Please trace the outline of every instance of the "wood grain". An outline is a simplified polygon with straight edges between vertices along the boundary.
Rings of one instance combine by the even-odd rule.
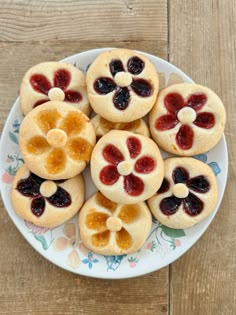
[[[124,47],[146,51],[167,59],[167,1],[163,0],[142,2],[142,0],[130,1],[58,1],[0,0],[0,101],[1,105],[0,120],[0,132],[11,107],[18,94],[21,80],[25,72],[33,65],[43,61],[58,60],[85,50],[102,47]],[[12,222],[2,204],[0,204],[0,314],[19,315],[31,314],[36,315],[58,315],[129,314],[168,315],[168,267],[154,273],[137,278],[124,280],[102,280],[79,276],[65,271],[47,261],[41,256],[25,241]]]
[[[159,0],[148,0],[144,1],[136,0],[119,0],[115,1],[95,0],[82,0],[78,1],[72,0],[66,0],[62,1],[58,0],[45,1],[33,0],[17,0],[11,1],[3,0],[1,5],[0,16],[0,41],[38,41],[53,40],[98,41],[105,41],[148,40],[161,40],[165,42],[167,37],[167,30],[166,26],[167,14],[167,1]]]
[[[226,192],[218,213],[214,220],[200,241],[180,259],[171,265],[170,314],[174,315],[187,314],[228,315],[236,313],[236,254],[234,242],[236,227],[236,201],[235,192],[236,188],[235,181],[236,144],[235,140],[236,134],[235,90],[236,80],[236,34],[235,30],[236,20],[236,14],[235,1],[226,0],[226,1],[205,0],[197,1],[192,0],[186,1],[170,1],[169,16],[169,43],[170,61],[187,73],[197,82],[209,86],[221,97],[226,107],[228,119],[225,133],[229,151],[229,174]]]

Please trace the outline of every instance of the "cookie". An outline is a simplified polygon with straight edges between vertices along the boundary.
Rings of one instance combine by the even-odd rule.
[[[124,205],[110,201],[102,194],[98,192],[91,197],[83,206],[79,214],[79,224],[80,236],[82,241],[86,247],[96,253],[103,255],[116,255],[129,254],[137,251],[142,247],[150,232],[152,223],[151,214],[145,202],[143,202],[136,204]]]
[[[123,49],[114,49],[100,54],[91,65],[88,70],[86,76],[88,96],[91,106],[96,113],[109,121],[116,122],[130,122],[145,116],[152,108],[156,100],[159,84],[158,74],[153,64],[143,55],[131,50]]]
[[[99,140],[94,148],[91,158],[91,176],[96,186],[106,197],[115,202],[125,204],[134,204],[145,200],[149,198],[157,191],[161,184],[163,179],[163,161],[159,150],[154,141],[144,136],[135,134],[127,131],[113,130],[105,135]]]
[[[36,225],[51,228],[55,227],[70,219],[78,212],[84,201],[84,181],[82,175],[78,175],[70,179],[58,181],[45,180],[30,172],[25,164],[18,169],[14,179],[11,194],[11,200],[13,208],[18,215],[24,219]]]
[[[200,85],[189,83],[183,83],[170,86],[160,92],[156,103],[149,115],[149,120],[150,130],[153,138],[160,147],[166,151],[177,155],[186,156],[190,156],[206,152],[214,147],[219,141],[223,133],[225,125],[226,117],[224,105],[218,96],[213,91],[206,87]]]
[[[164,179],[160,188],[155,195],[148,200],[148,204],[153,214],[162,224],[172,228],[181,229],[190,227],[198,223],[207,217],[215,208],[218,198],[218,189],[215,175],[208,165],[198,160],[187,157],[179,157],[175,158],[170,158],[164,161],[164,168],[165,170]]]
[[[19,141],[21,152],[25,162],[30,170],[42,178],[55,180],[58,179],[64,179],[72,177],[83,171],[89,161],[96,138],[95,132],[92,124],[87,116],[79,110],[72,106],[58,101],[51,101],[33,109],[23,120],[19,132]]]
[[[149,137],[150,137],[150,134],[149,129],[146,123],[143,119],[139,119],[131,122],[125,123],[114,123],[107,120],[98,115],[96,115],[91,119],[91,123],[93,124],[97,138],[99,138],[103,136],[111,130],[115,129],[116,130],[125,130],[139,134]]]
[[[58,62],[45,62],[37,65],[28,70],[23,78],[20,89],[20,102],[22,111],[25,115],[37,106],[49,101],[62,101],[74,106],[82,111],[88,116],[90,113],[90,106],[88,102],[86,87],[85,76],[79,69],[70,64]]]

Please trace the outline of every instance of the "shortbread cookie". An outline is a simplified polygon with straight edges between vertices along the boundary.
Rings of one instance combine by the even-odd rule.
[[[86,88],[85,75],[77,68],[70,64],[58,62],[45,62],[37,65],[28,70],[22,81],[20,91],[20,101],[22,110],[25,115],[35,107],[49,101],[63,101],[74,106],[82,111],[88,116],[90,112],[90,107],[88,101]]]
[[[117,123],[111,122],[105,119],[98,115],[97,115],[91,119],[91,123],[93,124],[97,138],[99,138],[103,136],[111,130],[115,129],[116,130],[124,130],[132,132],[143,135],[149,137],[150,137],[150,134],[149,129],[146,123],[143,119],[138,119],[134,121],[126,123]]]
[[[88,93],[88,97],[93,110],[98,114],[109,121],[116,122],[129,122],[140,118],[146,115],[151,109],[156,101],[159,85],[159,81],[157,72],[153,64],[143,55],[131,50],[123,49],[114,49],[100,54],[95,60],[87,71],[86,78]]]
[[[200,85],[189,83],[181,83],[169,87],[161,91],[155,105],[150,113],[150,118],[149,122],[151,134],[158,145],[166,151],[177,155],[188,156],[199,154],[207,151],[213,148],[219,142],[224,130],[226,117],[224,105],[217,95],[208,88]]]
[[[163,179],[163,161],[158,148],[154,141],[144,136],[135,134],[127,131],[112,130],[100,139],[94,148],[91,159],[91,175],[94,182],[98,189],[108,198],[113,201],[124,204],[131,204],[143,201],[149,198],[157,191],[161,184]]]
[[[50,101],[34,109],[24,118],[20,128],[19,137],[20,148],[25,162],[30,170],[34,173],[43,178],[50,179],[64,179],[72,177],[83,171],[90,159],[91,153],[96,140],[94,128],[87,116],[79,110],[70,105],[57,101]]]
[[[149,207],[153,214],[162,224],[172,228],[180,229],[190,227],[203,220],[213,211],[218,199],[218,192],[216,178],[210,167],[206,164],[196,159],[186,157],[170,158],[164,161],[164,171],[165,169],[164,179],[160,188],[155,195],[148,200]]]
[[[83,206],[79,214],[79,222],[80,236],[85,246],[94,252],[103,255],[114,255],[129,254],[138,251],[144,243],[150,232],[152,223],[151,214],[145,202],[143,202],[136,204],[124,205],[110,201],[102,194],[98,192],[91,197]]]
[[[18,215],[26,220],[31,222],[36,225],[51,228],[59,225],[70,219],[78,212],[84,201],[84,181],[82,175],[78,175],[70,179],[57,181],[45,180],[30,172],[25,163],[17,172],[13,182],[11,197],[12,205],[15,211]]]

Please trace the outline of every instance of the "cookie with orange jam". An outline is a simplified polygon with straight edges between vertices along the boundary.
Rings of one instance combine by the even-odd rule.
[[[103,255],[116,255],[129,254],[137,251],[142,247],[150,232],[152,223],[151,214],[145,202],[135,204],[125,205],[113,202],[108,199],[98,191],[84,204],[79,214],[79,224],[80,236],[85,246],[94,252]]]
[[[45,62],[36,65],[29,69],[23,78],[20,89],[20,101],[22,110],[25,115],[34,108],[48,101],[62,101],[74,106],[82,111],[88,116],[90,113],[90,106],[88,102],[86,87],[85,76],[82,72],[71,64],[59,62]]]
[[[72,178],[65,180],[59,180],[55,181],[43,179],[30,171],[25,164],[19,168],[14,179],[11,194],[12,206],[17,214],[24,219],[36,225],[51,228],[55,227],[70,219],[78,212],[84,201],[84,181],[82,175],[78,175]]]
[[[75,176],[83,171],[90,159],[93,147],[95,145],[96,137],[94,128],[89,119],[84,113],[70,105],[57,101],[50,101],[34,109],[23,119],[19,133],[19,140],[21,152],[25,162],[28,167],[32,172],[41,177],[47,179],[65,179]]]

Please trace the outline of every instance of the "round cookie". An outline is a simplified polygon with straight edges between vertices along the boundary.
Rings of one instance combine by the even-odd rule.
[[[181,229],[193,226],[207,217],[213,210],[216,205],[218,197],[218,191],[216,178],[212,170],[207,164],[195,159],[187,157],[171,158],[164,161],[164,168],[165,170],[164,179],[160,188],[155,195],[148,200],[148,204],[153,214],[162,224],[172,228]]]
[[[79,224],[80,236],[85,246],[94,252],[103,255],[116,255],[129,254],[137,251],[142,247],[150,232],[152,223],[151,214],[145,202],[143,202],[136,204],[124,205],[117,203],[111,201],[99,192],[97,192],[83,206],[79,214]]]
[[[90,106],[88,102],[86,87],[85,76],[79,69],[70,64],[58,62],[45,62],[36,65],[29,69],[23,78],[20,89],[20,100],[22,112],[26,115],[29,112],[35,107],[49,101],[63,101],[74,106],[82,111],[88,116],[90,113]]]
[[[153,64],[143,55],[131,50],[125,49],[114,49],[100,54],[91,65],[87,72],[86,77],[88,96],[91,105],[94,111],[101,116],[109,121],[116,122],[130,122],[145,116],[151,109],[156,101],[159,85],[159,81],[157,72]]]
[[[106,197],[115,202],[126,204],[134,204],[145,200],[149,198],[157,191],[161,184],[163,179],[163,161],[159,150],[154,141],[144,136],[135,134],[127,131],[113,130],[105,135],[99,140],[94,148],[91,158],[91,176],[96,186]]]
[[[67,180],[57,181],[51,181],[43,179],[30,172],[25,164],[18,169],[14,179],[11,194],[11,200],[13,208],[18,215],[24,219],[31,222],[36,225],[51,228],[55,227],[70,219],[78,212],[84,201],[84,181],[82,175],[77,175],[77,176]]]
[[[19,140],[21,152],[25,162],[30,170],[34,173],[43,178],[50,179],[64,179],[72,177],[83,171],[89,161],[96,138],[95,132],[92,124],[87,116],[79,110],[72,106],[58,101],[51,101],[33,109],[23,120],[19,132]]]
[[[114,123],[107,120],[98,115],[96,115],[91,119],[91,123],[93,124],[97,138],[101,138],[103,136],[111,130],[115,129],[116,130],[125,130],[139,134],[143,135],[150,138],[150,134],[149,129],[146,123],[143,119],[138,119],[134,121],[126,123]]]
[[[166,151],[177,155],[190,156],[206,152],[214,147],[220,139],[224,130],[226,117],[224,105],[220,99],[213,91],[206,87],[191,83],[183,83],[170,86],[160,92],[155,105],[149,115],[149,123],[152,136],[158,145]]]

